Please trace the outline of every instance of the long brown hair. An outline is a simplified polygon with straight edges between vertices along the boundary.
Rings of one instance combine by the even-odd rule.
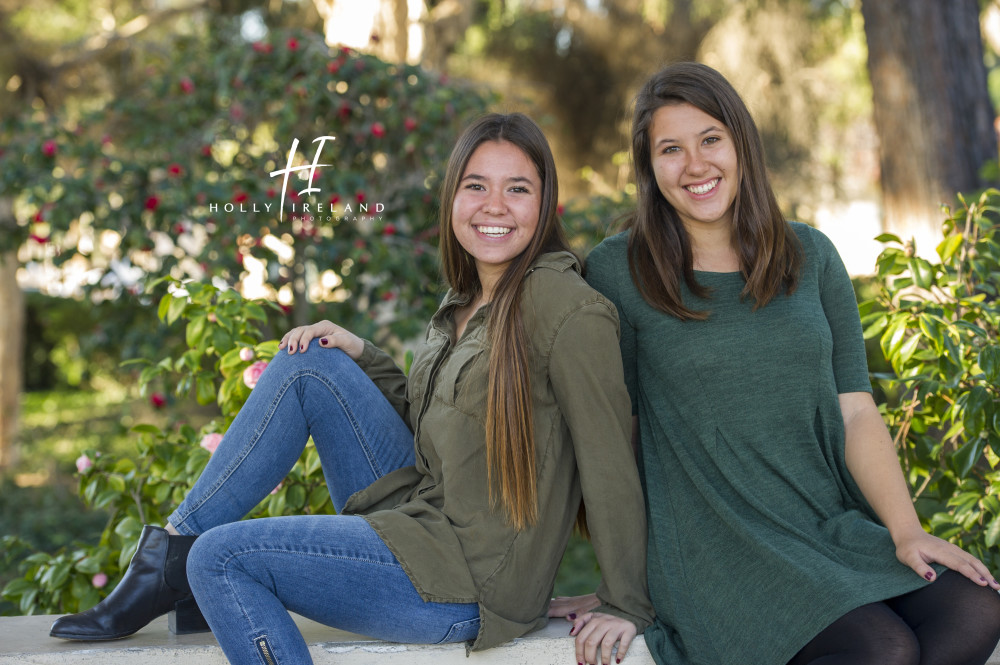
[[[474,259],[459,243],[452,229],[452,208],[459,185],[469,160],[476,149],[486,141],[506,141],[519,148],[535,166],[542,185],[538,226],[526,249],[511,262],[495,286],[488,320],[489,362],[486,425],[487,468],[491,500],[502,505],[516,530],[538,523],[537,478],[529,365],[530,344],[525,331],[520,309],[522,284],[532,264],[542,253],[569,249],[562,227],[557,217],[558,185],[554,161],[548,143],[540,129],[531,119],[521,113],[501,114],[493,113],[478,119],[463,132],[451,154],[441,190],[440,249],[444,279],[452,289],[472,302],[482,291]]]
[[[690,309],[683,303],[680,281],[682,277],[692,293],[706,299],[711,291],[695,280],[691,243],[680,217],[658,188],[651,160],[650,127],[655,110],[667,105],[688,103],[725,125],[734,140],[740,176],[734,206],[734,239],[746,284],[741,295],[752,299],[755,309],[763,306],[781,292],[792,293],[797,285],[801,263],[800,243],[781,213],[768,178],[762,143],[756,125],[740,96],[719,72],[703,64],[686,62],[669,65],[651,77],[640,90],[635,101],[632,126],[632,158],[638,192],[636,213],[625,223],[630,230],[628,248],[630,273],[645,300],[658,309],[678,318],[704,320],[710,313]]]

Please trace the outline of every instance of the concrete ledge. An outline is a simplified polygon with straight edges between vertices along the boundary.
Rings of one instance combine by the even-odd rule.
[[[162,665],[166,664],[229,665],[213,636],[209,633],[176,637],[167,630],[167,617],[161,617],[132,637],[112,642],[71,642],[49,638],[48,631],[54,616],[0,617],[0,665]],[[389,643],[329,628],[296,615],[295,619],[309,646],[315,665],[500,665],[522,664],[541,665],[570,665],[575,661],[573,639],[567,635],[568,625],[562,620],[555,620],[543,629],[496,648],[466,656],[465,644],[435,645],[409,645]],[[656,665],[640,635],[631,647],[626,661],[627,665]],[[1000,665],[999,647],[986,665]]]
[[[69,642],[48,637],[48,629],[57,616],[0,617],[0,665],[136,665],[192,664],[203,665],[227,665],[227,661],[211,633],[177,636],[169,633],[165,615],[129,638],[110,642]],[[467,656],[464,643],[444,645],[409,645],[384,642],[330,628],[295,615],[295,619],[309,646],[315,665],[485,665],[508,665],[520,663],[539,665],[570,665],[575,662],[573,638],[568,636],[569,624],[561,619],[552,621],[547,627],[499,647]],[[641,635],[630,646],[626,662],[630,665],[655,665]]]

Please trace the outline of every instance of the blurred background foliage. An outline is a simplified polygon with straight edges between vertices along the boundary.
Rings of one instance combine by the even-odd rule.
[[[525,111],[539,121],[553,145],[561,178],[561,210],[576,249],[585,255],[629,208],[628,107],[637,86],[662,64],[696,59],[720,69],[748,101],[764,137],[771,176],[785,214],[860,243],[877,219],[880,164],[860,0],[35,0],[0,0],[0,312],[0,441],[17,440],[18,457],[0,454],[0,534],[17,535],[0,559],[0,587],[19,577],[33,582],[0,603],[0,612],[65,611],[86,605],[111,588],[135,530],[113,531],[124,509],[96,489],[81,503],[73,464],[86,451],[105,456],[94,472],[116,473],[116,459],[140,459],[168,439],[188,478],[205,458],[197,442],[224,422],[224,409],[164,375],[143,375],[128,359],[182,358],[193,341],[180,327],[162,324],[145,280],[166,275],[223,288],[230,285],[279,305],[253,324],[254,345],[302,322],[329,317],[403,355],[441,296],[436,264],[437,179],[458,128],[483,109]],[[296,166],[312,162],[315,136],[337,135],[324,146],[316,181],[290,177],[284,218],[239,210],[278,204],[282,183],[268,173],[285,167],[293,138],[299,140]],[[991,102],[1000,103],[1000,2],[982,0],[978,5]],[[556,587],[559,594],[591,591],[598,573],[587,546],[577,539],[569,550]],[[856,287],[873,314],[890,301],[879,282],[860,276]],[[339,221],[291,215],[291,203],[323,204]],[[20,420],[10,430],[11,355],[21,356],[14,399]],[[906,389],[886,377],[878,387],[885,402],[903,403]],[[873,331],[869,346],[872,369],[892,374]],[[947,505],[946,483],[935,484],[935,511]],[[100,570],[113,579],[101,592],[89,581]],[[222,371],[205,357],[192,376]],[[940,517],[934,526],[947,535],[953,522]],[[923,468],[933,478],[934,458],[923,456]],[[26,564],[29,552],[56,553]],[[320,190],[294,200],[307,185]],[[297,499],[280,511],[307,505]]]

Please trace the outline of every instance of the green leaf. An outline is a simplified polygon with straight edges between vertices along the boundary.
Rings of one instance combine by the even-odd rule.
[[[978,356],[978,363],[988,381],[995,384],[1000,378],[1000,346],[993,345],[985,347],[981,350]]]
[[[987,547],[995,547],[1000,541],[1000,517],[995,517],[990,523],[984,534],[984,541]]]
[[[888,315],[884,312],[875,312],[862,318],[861,322],[864,330],[863,335],[865,340],[872,338],[883,332],[889,320]],[[412,351],[407,351],[406,362],[404,368],[404,372],[408,374],[410,366],[413,356]]]
[[[959,478],[965,478],[979,459],[987,440],[976,437],[962,446],[949,457],[949,463],[952,469]]]
[[[902,241],[899,236],[889,233],[884,233],[874,238],[875,241],[881,243],[887,243],[891,242],[896,243],[902,245]]]
[[[948,263],[954,255],[957,250],[961,247],[965,237],[959,233],[957,233],[948,237],[938,245],[937,252],[943,263]]]
[[[926,259],[914,257],[909,260],[909,268],[916,286],[926,290],[933,286],[936,270]]]
[[[171,298],[167,310],[166,323],[169,325],[173,324],[184,312],[188,304],[186,298]]]
[[[171,294],[167,293],[161,299],[158,308],[158,317],[161,321],[165,321],[174,298]]]

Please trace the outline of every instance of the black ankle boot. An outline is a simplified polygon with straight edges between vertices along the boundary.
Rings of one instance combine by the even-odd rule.
[[[154,619],[170,611],[169,629],[176,634],[203,632],[209,629],[194,599],[188,584],[185,567],[188,553],[196,536],[170,536],[164,528],[144,526],[136,551],[122,580],[109,596],[96,606],[82,613],[64,616],[54,621],[49,636],[70,640],[96,641],[117,639],[129,636],[145,626]]]

